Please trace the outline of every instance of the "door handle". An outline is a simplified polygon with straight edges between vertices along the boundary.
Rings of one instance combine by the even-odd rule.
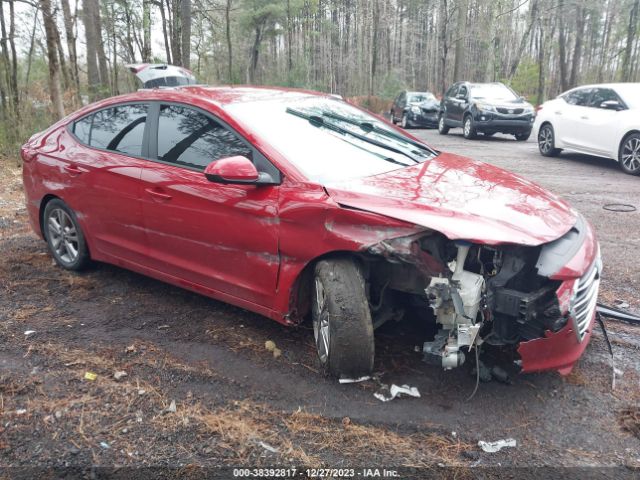
[[[159,200],[168,201],[172,199],[172,196],[152,188],[148,188],[144,190],[151,195],[153,197]]]
[[[587,116],[581,116],[580,118],[584,120],[588,120],[590,118]]]
[[[562,115],[562,112],[560,111],[555,111],[554,113],[557,115]]]
[[[81,174],[85,172],[85,170],[77,166],[78,165],[65,165],[64,168],[65,171],[73,176],[76,176]]]

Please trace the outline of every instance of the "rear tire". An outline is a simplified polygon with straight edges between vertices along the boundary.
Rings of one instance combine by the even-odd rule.
[[[464,119],[463,124],[463,134],[464,138],[469,139],[475,139],[477,135],[477,134],[471,115],[467,115]]]
[[[619,149],[618,160],[621,168],[625,173],[636,176],[640,175],[640,133],[632,133],[623,139]]]
[[[562,150],[555,147],[555,135],[553,127],[549,124],[545,124],[540,127],[538,134],[538,144],[539,150],[542,155],[546,157],[554,157],[558,155]]]
[[[373,368],[374,356],[374,339],[372,319],[365,290],[365,283],[360,267],[352,259],[321,260],[315,267],[314,284],[312,290],[312,315],[314,335],[319,361],[324,373],[334,376],[358,377],[370,374]]]
[[[445,135],[449,133],[450,127],[445,124],[444,115],[445,114],[441,114],[439,117],[438,124],[438,131],[441,135]]]
[[[90,264],[90,258],[88,248],[82,231],[76,215],[61,199],[53,199],[46,204],[43,219],[43,232],[51,254],[58,265],[68,270],[77,271],[84,269]]]

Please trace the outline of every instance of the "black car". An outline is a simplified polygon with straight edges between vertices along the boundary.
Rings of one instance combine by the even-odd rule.
[[[402,91],[396,98],[390,110],[390,116],[391,120],[394,124],[399,122],[403,128],[418,127],[436,127],[438,124],[438,115],[440,108],[440,103],[432,93],[428,92],[418,92]]]
[[[524,141],[529,138],[535,117],[533,106],[504,84],[498,82],[494,83],[481,83],[459,82],[451,86],[443,96],[438,124],[439,134],[447,134],[450,128],[462,127],[464,137],[470,139],[475,138],[478,133],[482,133],[486,136],[490,136],[498,132],[514,135],[517,140]]]

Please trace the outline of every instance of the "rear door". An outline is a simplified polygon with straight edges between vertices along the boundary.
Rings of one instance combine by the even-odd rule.
[[[149,243],[150,267],[178,279],[268,307],[273,303],[279,265],[278,242],[278,212],[277,205],[279,186],[228,185],[208,181],[202,172],[208,164],[221,158],[242,155],[252,160],[259,171],[267,171],[274,178],[279,178],[279,172],[251,145],[221,121],[208,113],[188,106],[175,104],[154,104],[154,127],[150,142],[150,153],[153,161],[147,162],[142,174],[142,210]]]
[[[460,85],[455,95],[452,99],[451,115],[451,119],[455,122],[456,125],[462,125],[463,115],[467,104],[467,100],[469,95],[468,89],[466,85]]]
[[[455,102],[455,96],[458,90],[458,86],[459,85],[455,84],[450,87],[444,95],[443,100],[443,114],[446,122],[449,126],[454,124],[450,121],[454,119],[456,103]]]
[[[77,185],[73,208],[87,228],[90,236],[94,257],[110,256],[138,263],[143,262],[146,255],[146,240],[142,226],[139,182],[147,153],[149,103],[132,103],[108,107],[86,116],[73,123],[69,128],[77,141],[70,144],[65,157],[70,161],[63,171]]]

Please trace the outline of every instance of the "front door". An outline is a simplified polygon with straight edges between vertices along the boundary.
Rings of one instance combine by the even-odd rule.
[[[208,114],[190,107],[172,104],[168,105],[154,105],[157,128],[151,136],[150,154],[154,160],[148,162],[142,173],[142,209],[149,246],[149,262],[151,267],[175,278],[268,307],[272,306],[279,266],[277,205],[279,186],[230,185],[209,182],[202,172],[211,161],[236,155],[243,155],[253,160],[259,170],[264,170],[265,158],[232,130]]]

